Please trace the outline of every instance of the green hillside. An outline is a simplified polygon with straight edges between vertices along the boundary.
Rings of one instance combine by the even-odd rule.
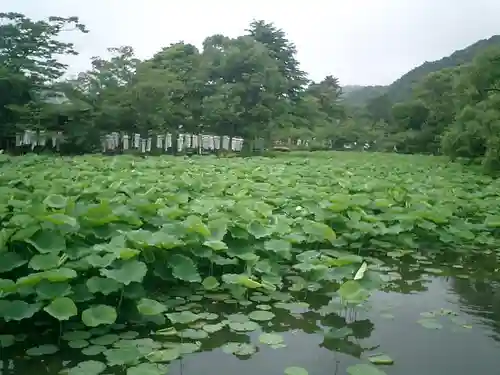
[[[388,86],[348,86],[344,87],[344,97],[345,103],[356,106],[360,106],[365,104],[371,99],[383,93],[387,93],[392,102],[400,102],[406,100],[410,97],[412,88],[415,83],[430,73],[438,71],[445,68],[450,68],[467,63],[471,62],[476,55],[487,48],[496,45],[500,45],[500,35],[495,35],[488,39],[481,40],[461,50],[456,51],[450,55],[439,60],[424,63],[408,72]]]

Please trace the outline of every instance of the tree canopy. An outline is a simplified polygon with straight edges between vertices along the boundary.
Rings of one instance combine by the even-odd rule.
[[[500,47],[459,51],[416,78],[408,95],[395,96],[381,87],[373,87],[365,106],[350,106],[348,98],[360,88],[348,87],[344,93],[337,78],[331,75],[318,82],[311,81],[298,63],[296,48],[285,32],[272,23],[257,19],[250,24],[244,34],[233,38],[218,34],[206,37],[202,45],[198,47],[183,41],[166,46],[147,59],[139,59],[131,46],[109,47],[109,58],[94,57],[89,70],[70,78],[65,75],[67,67],[57,59],[63,54],[78,54],[72,43],[61,42],[63,32],[88,32],[77,17],[51,17],[46,20],[33,20],[19,13],[0,13],[0,142],[3,149],[12,148],[16,135],[28,130],[38,133],[51,132],[63,138],[67,151],[92,152],[97,150],[103,135],[116,132],[147,136],[151,134],[182,133],[223,135],[244,137],[247,148],[255,138],[263,139],[268,147],[281,140],[296,145],[298,140],[309,140],[309,147],[342,149],[356,147],[378,151],[393,151],[409,153],[445,154],[455,158],[479,159],[487,170],[500,169],[500,145],[498,129],[500,125]]]

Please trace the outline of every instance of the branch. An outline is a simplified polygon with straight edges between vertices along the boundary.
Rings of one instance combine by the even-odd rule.
[[[485,89],[485,91],[491,91],[500,92],[500,88],[489,88]]]

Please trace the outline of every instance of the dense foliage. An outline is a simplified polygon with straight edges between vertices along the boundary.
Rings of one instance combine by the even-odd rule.
[[[369,87],[366,94],[367,104],[363,107],[349,105],[363,89],[348,86],[344,94],[336,77],[328,76],[320,82],[311,82],[299,67],[295,47],[280,29],[263,21],[253,21],[245,34],[233,39],[220,34],[207,37],[201,49],[181,41],[164,48],[145,61],[137,59],[131,47],[110,48],[111,58],[93,58],[91,70],[81,73],[74,79],[63,79],[66,67],[57,61],[57,55],[77,53],[71,44],[58,41],[63,32],[88,32],[76,17],[65,18],[53,17],[47,21],[34,21],[20,14],[2,14],[0,54],[0,140],[4,149],[11,149],[15,142],[15,134],[27,130],[51,132],[64,140],[61,152],[92,152],[100,149],[100,140],[104,134],[112,132],[137,133],[143,137],[168,132],[174,135],[180,133],[238,136],[245,138],[244,151],[253,150],[255,138],[263,139],[267,148],[277,141],[290,145],[306,140],[309,148],[361,148],[373,150],[439,154],[481,160],[487,170],[498,170],[500,163],[497,136],[499,81],[498,63],[500,48],[486,49],[499,43],[497,37],[482,41],[439,61],[422,65],[398,80],[385,93],[383,87]]]
[[[108,366],[125,365],[138,371],[148,367],[152,374],[161,374],[164,368],[157,363],[170,361],[184,354],[199,350],[201,343],[181,341],[187,338],[198,340],[222,328],[237,332],[253,331],[275,316],[275,312],[247,301],[274,301],[276,307],[303,306],[293,293],[297,291],[315,291],[329,285],[334,305],[355,306],[364,303],[372,290],[380,287],[385,279],[384,263],[372,256],[404,256],[421,250],[431,256],[447,249],[453,252],[472,253],[498,247],[500,189],[497,182],[488,177],[432,157],[331,152],[306,159],[302,155],[273,158],[226,159],[213,157],[178,158],[162,157],[138,159],[132,156],[55,158],[34,155],[21,158],[3,157],[0,178],[0,208],[2,223],[0,231],[0,318],[4,321],[0,344],[8,347],[15,343],[16,322],[54,325],[64,342],[56,346],[56,339],[28,349],[27,356],[48,355],[67,345],[88,355],[104,355]],[[214,323],[207,322],[219,317],[191,302],[181,306],[172,291],[181,288],[194,300],[223,298],[246,312]],[[155,335],[166,338],[166,342],[137,337],[138,332],[127,332],[126,324],[155,324]],[[90,360],[71,368],[70,374],[98,374],[106,367],[102,362]],[[236,355],[250,355],[256,351],[254,345],[231,342],[223,350]],[[273,335],[262,338],[278,348],[282,342]]]
[[[243,137],[249,141],[258,136],[268,141],[283,137],[287,139],[309,138],[320,130],[323,137],[328,137],[333,124],[343,116],[338,102],[341,91],[337,79],[328,76],[321,82],[310,82],[299,67],[294,46],[279,28],[261,21],[252,22],[246,34],[235,38],[218,35],[206,37],[201,50],[191,44],[180,42],[164,48],[149,59],[142,61],[136,58],[131,47],[110,48],[110,59],[93,58],[91,70],[80,74],[74,79],[62,79],[66,66],[57,62],[55,55],[76,53],[71,44],[59,42],[60,34],[68,31],[69,24],[76,24],[76,30],[86,31],[75,17],[65,19],[52,17],[49,21],[34,21],[20,14],[0,14],[2,22],[0,29],[1,90],[0,135],[5,149],[12,145],[15,133],[26,129],[64,132],[68,150],[93,151],[99,143],[99,138],[106,132],[134,132],[144,135],[168,131],[174,134],[181,131],[195,134],[202,133]]]
[[[379,130],[374,136],[360,130],[361,139],[369,142],[375,140],[382,149],[393,148],[400,152],[411,153],[445,154],[454,159],[459,158],[476,159],[481,162],[487,171],[498,171],[500,167],[500,143],[498,139],[498,125],[500,121],[499,101],[500,97],[500,47],[483,48],[499,40],[493,38],[487,42],[479,42],[466,50],[457,52],[448,58],[435,63],[434,67],[453,63],[458,66],[438,70],[419,78],[414,84],[409,97],[402,95],[397,98],[392,97],[390,92],[370,100],[364,109],[359,109],[355,115],[358,128],[362,126],[363,120],[368,123],[379,123]],[[469,59],[479,51],[470,63],[458,64]]]

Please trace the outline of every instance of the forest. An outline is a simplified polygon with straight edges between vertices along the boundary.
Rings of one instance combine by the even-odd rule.
[[[11,151],[15,143],[16,134],[29,130],[36,132],[51,132],[63,138],[61,152],[72,153],[97,152],[102,135],[112,132],[148,134],[167,131],[174,134],[180,131],[242,137],[247,140],[262,136],[268,148],[280,139],[294,145],[298,139],[307,140],[310,149],[344,149],[347,144],[363,146],[371,151],[385,151],[405,153],[440,154],[480,162],[488,172],[500,169],[500,45],[491,42],[475,49],[453,66],[440,69],[444,64],[426,65],[421,74],[394,94],[375,87],[376,95],[362,105],[351,105],[338,80],[332,75],[314,83],[300,67],[294,44],[278,26],[262,20],[254,20],[243,35],[233,38],[222,35],[207,36],[201,49],[182,41],[167,46],[146,60],[138,59],[130,46],[109,47],[110,58],[92,58],[90,71],[80,72],[77,77],[67,77],[67,66],[58,61],[58,57],[65,54],[78,54],[73,45],[61,41],[61,36],[68,33],[89,32],[77,17],[51,17],[46,20],[33,20],[20,13],[0,13],[0,147]]]

